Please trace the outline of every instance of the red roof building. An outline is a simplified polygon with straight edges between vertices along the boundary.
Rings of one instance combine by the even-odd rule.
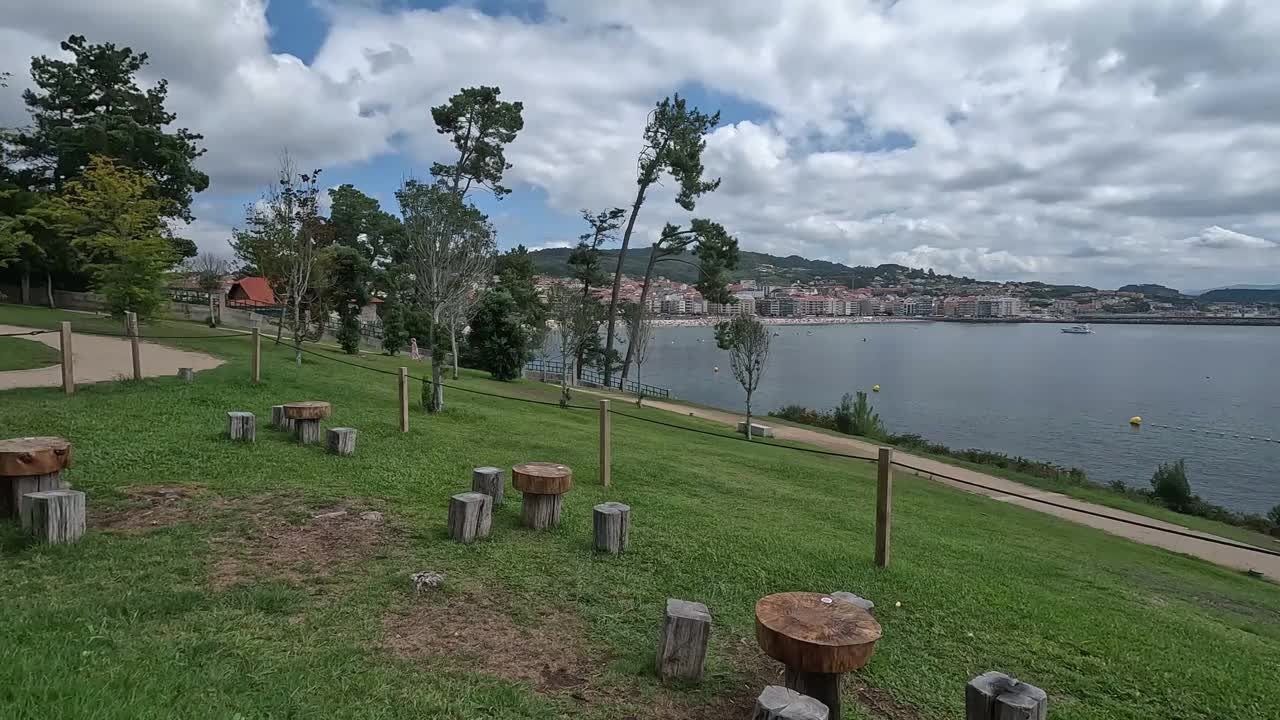
[[[246,302],[254,305],[273,306],[277,304],[276,298],[266,278],[260,277],[245,277],[233,283],[227,294],[228,300]]]

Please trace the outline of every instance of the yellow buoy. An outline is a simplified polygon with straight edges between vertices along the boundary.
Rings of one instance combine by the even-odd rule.
[[[875,392],[879,392],[880,390],[880,385],[877,384],[872,386],[872,391]]]
[[[1133,426],[1138,426],[1142,424],[1142,418],[1139,416],[1134,416],[1129,419],[1129,423]]]

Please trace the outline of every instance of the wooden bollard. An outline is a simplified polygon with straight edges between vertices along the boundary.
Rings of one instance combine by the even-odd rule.
[[[479,538],[487,537],[490,531],[491,523],[492,499],[489,495],[477,492],[469,492],[451,496],[448,517],[448,531],[449,537],[464,544],[468,544]]]
[[[494,507],[501,506],[504,500],[505,481],[502,469],[495,467],[479,467],[473,469],[472,492],[480,492],[490,496]]]
[[[60,327],[60,344],[62,379],[65,395],[72,395],[75,389],[74,376],[74,356],[72,342],[71,322],[63,320]]]
[[[401,432],[409,432],[409,390],[408,371],[407,367],[400,367],[398,380],[399,402],[399,426]]]
[[[890,560],[891,511],[892,507],[892,464],[893,453],[892,448],[879,448],[876,507],[875,564],[880,567],[888,567]]]
[[[227,438],[233,441],[254,442],[256,438],[255,417],[253,413],[240,411],[227,412],[228,423]]]
[[[656,671],[660,678],[698,681],[702,679],[712,619],[707,607],[703,603],[668,598],[656,654]]]
[[[1003,673],[991,671],[974,678],[967,685],[965,691],[965,720],[1044,720],[1047,716],[1047,694],[1040,688],[1023,683]]]
[[[182,380],[189,383],[194,381],[194,370],[191,368],[178,368],[177,377]]]
[[[617,502],[604,502],[593,507],[593,544],[596,550],[614,554],[618,554],[624,551],[629,543],[630,506]]]
[[[251,380],[253,384],[257,384],[261,382],[261,336],[259,328],[255,327],[252,330]]]
[[[767,685],[758,698],[750,720],[829,720],[829,710],[825,704],[813,698],[782,686]]]
[[[126,329],[127,333],[130,338],[132,358],[133,379],[136,381],[142,380],[142,374],[140,354],[139,333],[136,313],[132,312],[126,312]]]
[[[327,431],[327,448],[330,453],[345,456],[351,455],[355,452],[357,431],[353,428],[332,428]]]
[[[59,437],[28,437],[0,440],[0,518],[19,518],[23,495],[35,492],[61,490],[68,487],[62,477],[63,470],[71,465],[71,442]]]
[[[604,399],[599,401],[599,470],[600,484],[605,487],[610,486],[611,478],[611,429],[610,400]]]
[[[76,542],[83,536],[85,529],[85,496],[83,492],[71,490],[50,490],[24,494],[21,501],[21,526],[30,532],[38,542],[53,544],[68,544]]]

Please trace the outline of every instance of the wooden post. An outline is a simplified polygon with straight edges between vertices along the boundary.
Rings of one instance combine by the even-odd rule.
[[[194,381],[194,370],[191,368],[178,368],[177,377],[184,381],[189,383]]]
[[[63,388],[66,395],[72,395],[75,388],[72,337],[70,321],[62,321],[60,332],[60,344]]]
[[[604,399],[599,401],[600,410],[599,425],[599,472],[601,485],[605,487],[610,486],[611,476],[611,433],[610,400]]]
[[[227,412],[228,424],[228,438],[233,441],[255,442],[255,417],[253,413],[236,411]]]
[[[892,448],[883,448],[879,448],[878,466],[876,515],[875,564],[880,567],[888,567],[890,560],[891,512],[892,502]]]
[[[346,456],[354,454],[356,443],[357,431],[353,428],[332,428],[327,431],[327,448],[330,453]]]
[[[622,503],[614,502],[606,502],[593,507],[593,544],[596,550],[618,555],[625,550],[629,542],[630,507]]]
[[[784,687],[772,685],[766,686],[758,698],[750,720],[829,720],[829,710],[826,705],[815,699]]]
[[[470,492],[451,496],[448,515],[448,531],[449,537],[464,544],[468,544],[479,538],[488,537],[491,525],[492,498],[484,493]]]
[[[408,371],[407,367],[399,367],[399,374],[398,382],[399,394],[399,411],[400,415],[399,420],[400,432],[409,432],[409,388]]]
[[[1005,674],[993,671],[985,673],[971,680],[965,688],[965,702],[966,720],[1045,720],[1047,716],[1047,694],[1040,688],[1023,683]]]
[[[484,493],[492,498],[492,504],[496,507],[502,505],[504,500],[504,490],[505,483],[502,469],[495,467],[479,467],[473,469],[472,491]]]
[[[656,673],[663,679],[672,678],[695,681],[701,681],[702,677],[712,618],[706,606],[701,603],[668,598],[656,655]]]
[[[29,530],[39,542],[51,544],[67,544],[76,542],[83,536],[85,528],[85,496],[83,492],[71,490],[52,490],[25,494],[22,499],[22,527]]]
[[[251,380],[255,384],[261,383],[261,337],[259,327],[253,327],[252,332]]]
[[[126,312],[126,327],[127,333],[130,337],[132,356],[133,377],[136,382],[142,380],[142,370],[141,366],[139,336],[136,313],[132,312]]]

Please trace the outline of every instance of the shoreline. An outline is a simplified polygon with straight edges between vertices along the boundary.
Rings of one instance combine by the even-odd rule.
[[[821,325],[846,325],[913,324],[933,322],[930,318],[881,317],[873,318],[850,316],[812,317],[775,317],[755,316],[764,325],[776,326]],[[735,316],[696,316],[694,317],[657,317],[652,320],[654,326],[685,327],[713,327],[719,323],[729,320]]]
[[[1015,318],[897,317],[818,316],[814,317],[773,317],[756,315],[756,319],[769,326],[877,325],[886,324],[953,323],[983,325],[1045,324],[1069,325],[1083,323],[1089,324],[1203,326],[1270,327],[1280,326],[1280,318],[1221,318],[1153,317],[1149,318],[1119,317],[1112,318],[1084,317],[1074,319],[1021,317]],[[713,327],[717,324],[729,320],[734,316],[695,316],[691,317],[654,317],[653,326],[668,327]]]

